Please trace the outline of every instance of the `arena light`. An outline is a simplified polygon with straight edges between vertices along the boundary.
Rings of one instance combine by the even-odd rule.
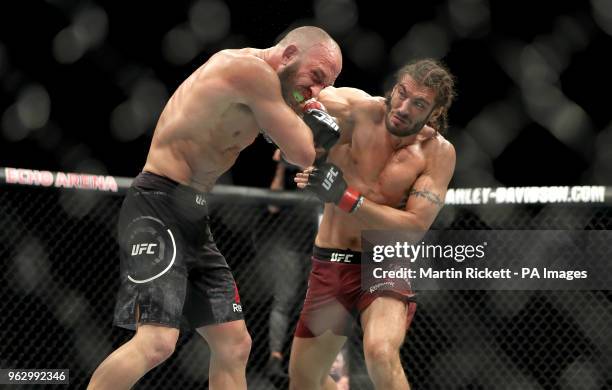
[[[103,43],[108,33],[108,17],[105,10],[100,7],[89,5],[77,11],[73,19],[73,28],[77,34],[84,43],[88,50],[96,47]]]
[[[167,32],[163,38],[162,43],[162,52],[166,60],[172,64],[177,65],[183,65],[189,62],[198,54],[199,50],[200,44],[193,32],[187,25],[179,25]]]
[[[318,0],[314,2],[315,18],[318,24],[324,28],[334,36],[349,33],[357,25],[359,15],[357,7],[353,0]]]
[[[447,3],[450,19],[454,31],[460,38],[469,37],[481,37],[486,36],[490,29],[490,8],[487,2],[480,0],[460,0],[458,1],[448,1]]]
[[[385,48],[385,43],[382,37],[376,32],[363,29],[356,29],[344,40],[344,44],[349,47],[345,52],[358,67],[365,69],[373,69],[381,65],[386,57]]]
[[[57,62],[63,64],[71,64],[79,60],[83,56],[87,49],[87,45],[81,38],[73,26],[68,26],[59,32],[55,37],[53,41],[53,53]]]
[[[220,40],[229,34],[231,25],[231,15],[228,7],[223,1],[217,0],[199,0],[193,4],[189,11],[189,25],[196,36],[203,45],[211,44]]]
[[[607,34],[612,35],[612,9],[608,0],[591,0],[592,12],[593,18],[597,23],[601,29],[607,33]]]
[[[438,24],[434,22],[422,22],[424,23],[415,24],[410,30],[391,50],[391,58],[395,67],[399,67],[410,59],[417,57],[424,57],[441,58],[445,56],[449,49],[450,43],[450,38],[447,32]]]
[[[22,140],[26,138],[29,134],[30,130],[24,126],[19,117],[16,105],[11,105],[6,109],[2,115],[2,134],[5,139],[11,142],[17,142]]]
[[[51,108],[51,100],[47,91],[42,85],[36,84],[31,84],[23,87],[20,92],[16,103],[17,113],[19,119],[23,126],[31,130],[39,129],[45,126],[49,119]]]

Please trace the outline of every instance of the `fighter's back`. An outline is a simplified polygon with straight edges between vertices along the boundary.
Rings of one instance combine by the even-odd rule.
[[[244,100],[232,79],[232,74],[236,72],[247,71],[255,76],[269,66],[258,56],[258,49],[240,49],[238,50],[224,50],[214,55],[180,85],[168,102],[162,113],[155,130],[144,170],[162,175],[204,191],[210,190],[217,178],[233,165],[240,151],[253,142],[259,131],[257,123],[251,110]]]

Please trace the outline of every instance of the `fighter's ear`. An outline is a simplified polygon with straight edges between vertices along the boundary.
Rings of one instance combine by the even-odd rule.
[[[285,64],[292,60],[297,55],[299,51],[298,47],[294,44],[289,44],[291,45],[286,46],[282,54],[283,63]]]

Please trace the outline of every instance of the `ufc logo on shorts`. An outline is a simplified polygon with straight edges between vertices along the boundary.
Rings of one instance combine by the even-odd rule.
[[[196,204],[197,204],[201,206],[205,205],[205,200],[204,196],[200,195],[196,195],[196,199],[195,200]]]
[[[338,171],[333,167],[332,166],[328,172],[327,171],[326,177],[323,182],[322,185],[326,190],[330,190],[330,189],[334,182],[338,174]]]
[[[332,120],[330,116],[322,112],[316,112],[312,114],[314,117],[330,126],[333,130],[338,131],[339,131],[339,125],[333,120]]]
[[[140,255],[144,253],[149,254],[154,254],[156,253],[152,249],[158,245],[154,243],[142,243],[140,244],[134,244],[132,247],[132,253],[131,251],[132,256]]]
[[[355,255],[351,254],[348,254],[333,252],[330,260],[333,262],[343,262],[348,263],[352,262],[349,260]]]

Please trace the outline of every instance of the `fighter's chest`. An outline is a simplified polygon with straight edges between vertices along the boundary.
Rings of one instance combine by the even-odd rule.
[[[425,160],[420,144],[406,146],[394,151],[386,141],[379,137],[354,137],[352,143],[347,146],[349,150],[347,163],[353,168],[349,170],[352,174],[347,179],[352,180],[367,197],[380,203],[394,205],[400,202],[424,168]]]
[[[216,126],[218,135],[221,135],[229,141],[235,142],[237,144],[245,146],[250,144],[260,131],[259,127],[251,110],[240,106],[234,106],[227,110],[220,116]]]

